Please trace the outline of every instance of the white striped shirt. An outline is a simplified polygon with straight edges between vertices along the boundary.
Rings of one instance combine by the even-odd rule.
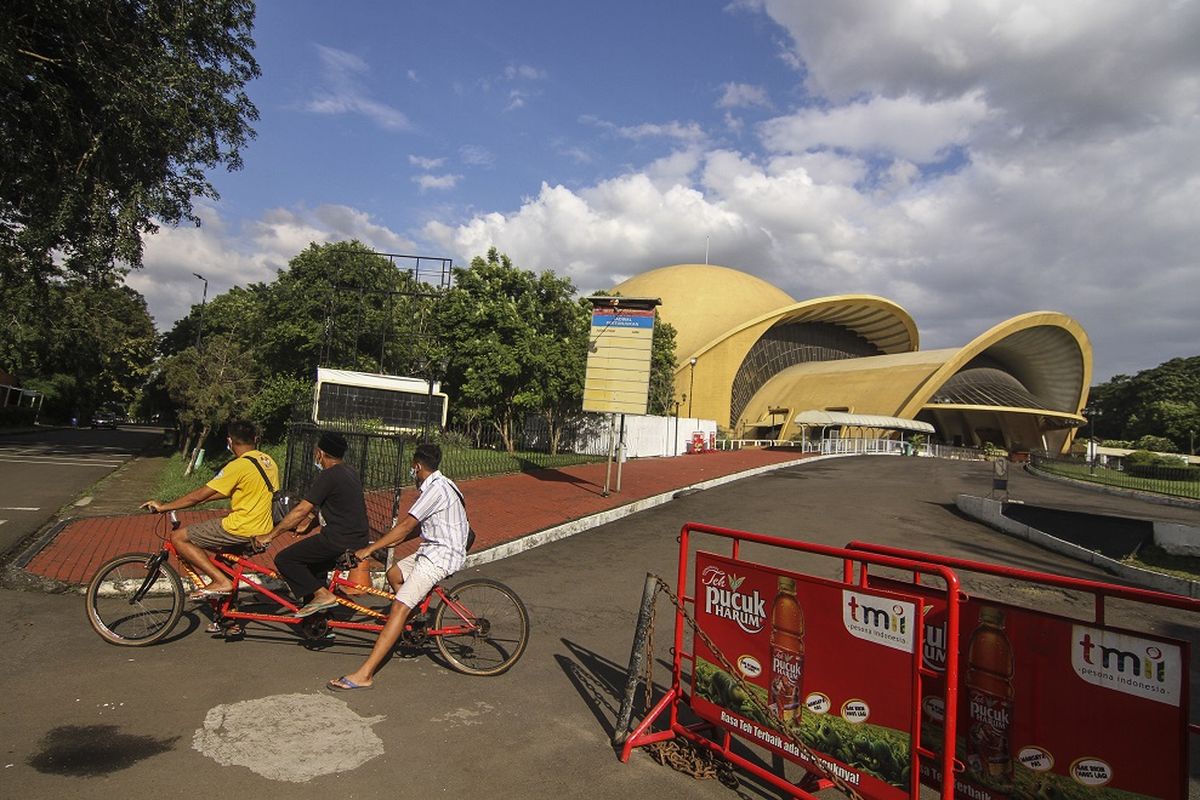
[[[418,521],[422,542],[416,553],[439,568],[451,574],[461,568],[465,561],[469,524],[464,503],[460,499],[456,485],[439,471],[435,471],[419,486],[420,495],[408,513]]]

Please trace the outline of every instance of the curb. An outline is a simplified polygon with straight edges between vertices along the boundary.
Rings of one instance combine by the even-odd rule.
[[[756,467],[665,492],[601,512],[528,534],[468,556],[462,570],[477,567],[515,555],[545,544],[551,543],[648,509],[662,505],[678,497],[768,472],[826,459],[851,457],[847,455],[827,455],[802,458]],[[12,562],[10,569],[20,572],[36,582],[45,582],[47,591],[61,592],[68,585],[67,591],[86,592],[86,585],[69,585],[25,573],[23,569],[75,516],[59,521],[43,533]],[[372,584],[382,589],[386,584],[383,572],[372,572]]]
[[[1088,549],[1031,527],[1003,515],[1004,504],[1000,501],[960,493],[956,498],[956,506],[962,513],[1003,533],[1032,543],[1070,558],[1097,566],[1117,576],[1137,585],[1158,591],[1194,598],[1200,598],[1200,581],[1193,581],[1131,566]]]
[[[833,458],[853,457],[847,454],[836,455],[812,456],[754,468],[671,490],[621,506],[529,534],[469,556],[463,568],[475,567],[515,555],[540,546],[569,537],[648,509],[656,507],[682,496],[753,476],[776,470]]]

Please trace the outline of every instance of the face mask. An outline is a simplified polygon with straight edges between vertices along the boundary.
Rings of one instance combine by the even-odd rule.
[[[227,439],[227,451],[231,453],[233,453],[232,445],[231,440]]]
[[[323,470],[323,466],[320,459],[314,459],[313,466],[318,470]]]
[[[415,484],[417,477],[417,469],[414,467],[410,467],[409,474],[411,479]]]

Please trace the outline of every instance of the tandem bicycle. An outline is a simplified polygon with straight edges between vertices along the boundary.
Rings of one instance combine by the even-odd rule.
[[[528,644],[530,625],[528,613],[517,593],[499,581],[478,577],[466,579],[448,588],[439,582],[411,614],[396,647],[423,648],[432,642],[451,668],[467,675],[492,676],[503,674],[517,662]],[[90,581],[86,591],[87,616],[92,627],[105,641],[118,646],[148,646],[168,638],[182,615],[187,594],[181,574],[170,562],[173,555],[189,581],[198,588],[204,581],[178,556],[162,522],[155,529],[163,544],[157,553],[129,552],[103,563]],[[303,618],[293,616],[299,605],[265,585],[267,579],[281,580],[279,574],[247,558],[248,548],[228,549],[209,555],[213,563],[232,578],[233,593],[206,601],[213,612],[213,632],[241,631],[243,623],[254,622],[295,626],[307,642],[323,642],[337,629],[379,633],[387,619],[386,607],[371,606],[369,598],[393,599],[391,592],[349,580],[341,574],[358,562],[349,550],[332,573],[327,587],[337,597],[338,607]],[[266,610],[245,610],[247,596],[264,602]]]

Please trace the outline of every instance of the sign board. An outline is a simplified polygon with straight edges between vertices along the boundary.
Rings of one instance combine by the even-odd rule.
[[[1188,797],[1186,745],[1189,650],[1187,643],[971,597],[961,608],[959,709],[957,757],[967,769],[956,777],[955,797],[971,800],[1056,797],[1077,800],[1156,798],[1179,800]],[[911,584],[871,578],[872,587],[915,592],[926,597],[923,659],[926,667],[939,675],[945,668],[945,604],[936,594]],[[923,683],[921,743],[940,752],[944,679],[928,677]],[[922,762],[921,781],[933,786],[941,785],[941,774],[934,761]]]
[[[870,798],[908,798],[912,780],[912,734],[916,716],[915,677],[918,666],[924,601],[920,597],[889,590],[869,589],[702,552],[696,554],[695,616],[697,624],[723,654],[760,702],[774,710],[815,756],[815,769],[837,776]],[[696,635],[691,707],[700,717],[804,766],[811,764],[807,756],[761,711],[701,637]]]
[[[622,298],[593,298],[594,303],[589,334],[589,346],[582,409],[586,411],[643,415],[647,410],[655,306],[659,302]]]

